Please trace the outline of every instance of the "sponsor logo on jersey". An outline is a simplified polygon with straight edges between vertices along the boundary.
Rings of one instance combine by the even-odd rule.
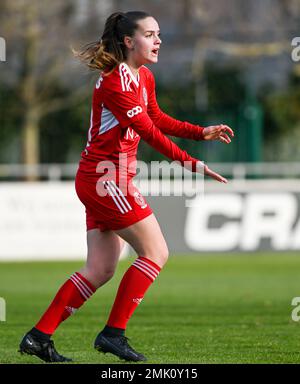
[[[130,119],[131,118],[136,115],[142,112],[142,108],[139,106],[137,106],[131,109],[132,110],[127,111],[127,115]]]
[[[143,87],[143,96],[144,102],[147,107],[148,104],[148,99],[147,92],[145,87]]]
[[[147,205],[143,197],[140,193],[136,191],[135,193],[134,191],[134,196],[133,194],[136,203],[141,206],[142,210],[143,209],[147,207]]]
[[[140,136],[133,130],[133,128],[128,127],[126,131],[125,138],[127,140],[134,140]]]

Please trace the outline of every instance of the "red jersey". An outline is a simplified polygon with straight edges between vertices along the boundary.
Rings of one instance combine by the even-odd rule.
[[[187,161],[191,162],[194,171],[197,160],[191,157],[168,138],[165,134],[197,140],[203,139],[203,127],[174,119],[162,112],[157,104],[155,92],[155,81],[152,72],[145,66],[141,66],[137,79],[126,64],[121,62],[110,75],[100,75],[94,89],[87,145],[82,155],[79,167],[79,172],[90,178],[97,180],[105,171],[104,162],[111,162],[118,171],[120,167],[130,177],[135,176],[135,166],[138,144],[141,138],[157,150],[172,160],[177,160],[182,164]],[[123,156],[128,158],[123,162],[119,158]]]

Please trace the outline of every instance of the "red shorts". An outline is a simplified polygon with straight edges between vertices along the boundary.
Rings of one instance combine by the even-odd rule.
[[[78,172],[76,176],[75,183],[76,192],[79,198],[86,208],[86,222],[87,230],[98,228],[102,231],[109,230],[116,230],[125,228],[143,219],[152,214],[152,209],[141,194],[137,188],[133,185],[130,179],[126,189],[121,189],[115,180],[108,180],[95,183],[87,180]]]

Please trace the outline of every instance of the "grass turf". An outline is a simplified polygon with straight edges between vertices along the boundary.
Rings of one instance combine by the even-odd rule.
[[[172,256],[160,275],[147,293],[143,302],[137,309],[129,323],[127,334],[133,347],[147,356],[150,363],[300,363],[300,323],[291,320],[292,307],[291,302],[293,297],[300,296],[299,272],[300,268],[300,255],[287,253],[275,254],[254,253],[248,254],[206,255],[190,256],[186,255]],[[6,300],[6,322],[0,322],[0,363],[41,363],[37,358],[17,353],[18,345],[23,334],[34,325],[49,304],[57,290],[70,274],[81,268],[82,262],[30,262],[26,263],[0,263],[0,296]],[[60,326],[54,336],[55,344],[59,352],[74,359],[76,363],[121,363],[119,359],[109,354],[100,354],[92,348],[94,338],[105,323],[121,277],[132,261],[132,257],[120,262],[114,278],[99,290],[79,311]]]

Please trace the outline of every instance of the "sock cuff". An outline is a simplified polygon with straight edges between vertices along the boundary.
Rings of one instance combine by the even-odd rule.
[[[85,300],[87,300],[96,290],[91,283],[78,272],[75,272],[74,274],[70,276],[70,279],[77,288]]]
[[[160,272],[161,271],[161,267],[159,266],[154,262],[148,258],[140,256],[137,258],[146,262],[152,266]]]
[[[150,281],[154,281],[158,275],[161,269],[158,265],[149,259],[144,257],[140,257],[140,255],[134,262],[132,265],[133,266],[140,270],[142,272],[149,278],[152,280]]]
[[[96,289],[83,275],[78,272],[75,272],[80,279],[87,284],[87,285],[93,292],[93,294],[96,290]]]

